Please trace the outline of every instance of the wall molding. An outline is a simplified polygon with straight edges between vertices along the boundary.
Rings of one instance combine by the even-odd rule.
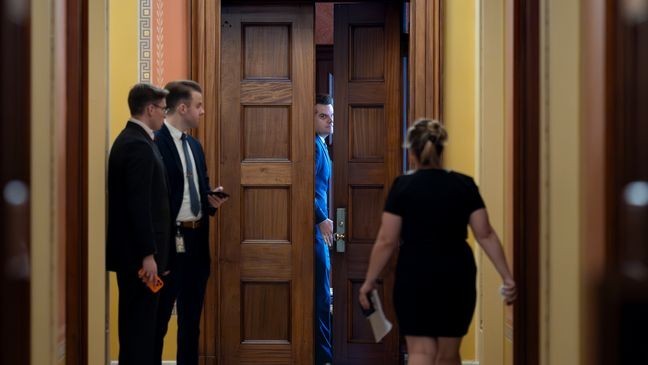
[[[151,0],[140,0],[138,8],[138,12],[139,16],[138,21],[138,60],[139,78],[140,82],[151,82],[151,55],[152,49],[151,45],[152,33],[152,5]]]

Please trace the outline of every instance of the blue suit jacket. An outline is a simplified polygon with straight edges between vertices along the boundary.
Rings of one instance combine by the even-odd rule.
[[[320,223],[328,218],[328,197],[329,181],[331,174],[331,161],[329,156],[327,147],[320,137],[316,135],[315,138],[315,197],[314,201],[315,219],[315,225]]]

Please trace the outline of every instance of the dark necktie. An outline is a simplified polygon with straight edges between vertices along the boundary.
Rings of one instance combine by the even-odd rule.
[[[191,156],[187,140],[187,135],[183,133],[181,138],[182,142],[183,150],[185,156],[186,168],[186,174],[188,181],[189,190],[190,196],[190,208],[192,213],[196,216],[200,213],[200,203],[198,195],[196,185],[195,187],[193,176],[194,172],[193,172]]]

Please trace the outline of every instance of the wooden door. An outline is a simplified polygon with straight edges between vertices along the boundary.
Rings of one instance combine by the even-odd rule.
[[[334,169],[334,207],[347,209],[345,253],[334,248],[332,257],[334,298],[333,309],[334,364],[396,364],[398,360],[398,328],[393,329],[378,345],[374,342],[372,332],[357,303],[357,294],[365,276],[369,256],[379,227],[385,199],[391,183],[401,170],[401,134],[399,18],[400,12],[396,1],[382,4],[335,5],[334,63],[335,131],[333,147]],[[393,264],[382,273],[378,288],[388,317],[395,322],[395,316],[392,304]]]
[[[310,364],[313,360],[312,332],[313,328],[313,135],[314,71],[313,4],[305,5],[224,6],[222,10],[221,105],[221,141],[220,181],[232,198],[221,210],[221,241],[219,263],[221,309],[220,318],[220,364]]]

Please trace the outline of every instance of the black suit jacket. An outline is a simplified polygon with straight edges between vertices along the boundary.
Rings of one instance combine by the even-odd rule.
[[[155,142],[158,147],[168,174],[171,214],[171,219],[176,219],[181,206],[184,193],[184,172],[179,153],[168,127],[164,124],[160,130],[155,132],[156,138]],[[201,201],[202,217],[202,226],[208,229],[208,216],[213,215],[217,210],[208,203],[207,193],[211,190],[204,153],[200,142],[191,136],[187,134],[187,140],[195,161],[197,175],[199,184],[198,189]]]
[[[171,238],[171,218],[166,173],[158,148],[144,129],[133,122],[128,122],[125,128],[115,140],[110,153],[108,165],[108,222],[106,262],[108,271],[137,271],[142,265],[142,258],[154,253],[159,273],[165,271],[167,267]]]

